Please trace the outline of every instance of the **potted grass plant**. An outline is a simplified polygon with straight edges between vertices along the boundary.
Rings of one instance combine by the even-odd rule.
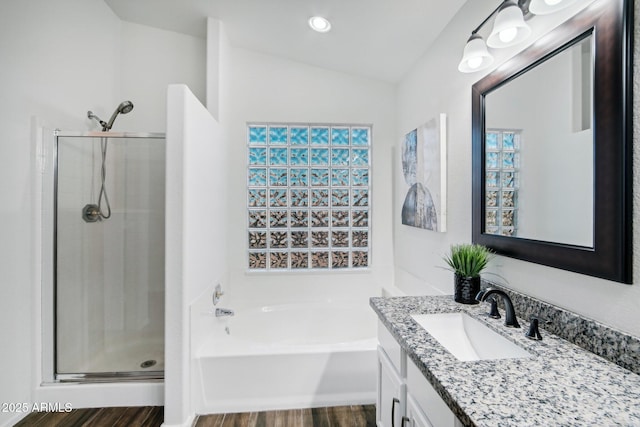
[[[493,252],[485,246],[476,244],[457,244],[451,246],[449,254],[445,255],[443,259],[447,264],[449,269],[454,272],[454,301],[465,304],[477,304],[475,297],[480,290],[481,273],[494,256]]]

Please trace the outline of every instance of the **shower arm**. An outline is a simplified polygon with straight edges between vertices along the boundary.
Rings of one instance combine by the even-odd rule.
[[[90,110],[87,112],[87,116],[89,119],[93,119],[95,120],[103,127],[102,131],[106,131],[108,124],[102,120]]]

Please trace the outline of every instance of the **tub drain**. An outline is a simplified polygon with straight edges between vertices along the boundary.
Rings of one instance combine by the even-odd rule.
[[[141,368],[149,368],[157,364],[156,360],[149,360],[142,362],[140,365]]]

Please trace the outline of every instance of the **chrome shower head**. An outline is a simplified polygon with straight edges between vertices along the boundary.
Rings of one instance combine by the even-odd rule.
[[[114,122],[119,113],[126,114],[132,111],[134,107],[133,103],[130,101],[125,101],[119,104],[119,105],[112,115],[108,123],[105,125],[101,122],[103,125],[103,131],[109,131],[113,125]]]
[[[123,101],[118,107],[118,111],[123,114],[126,114],[133,110],[134,105],[133,105],[131,101]]]

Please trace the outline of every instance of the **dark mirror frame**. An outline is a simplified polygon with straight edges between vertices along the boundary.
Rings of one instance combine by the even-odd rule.
[[[499,254],[527,261],[623,283],[632,283],[632,134],[633,128],[632,105],[632,33],[633,0],[598,0],[542,38],[524,51],[472,86],[472,242],[487,246]],[[595,58],[593,71],[594,195],[594,246],[589,248],[559,243],[489,234],[485,233],[485,96],[494,90],[562,51],[574,41],[593,33]]]

